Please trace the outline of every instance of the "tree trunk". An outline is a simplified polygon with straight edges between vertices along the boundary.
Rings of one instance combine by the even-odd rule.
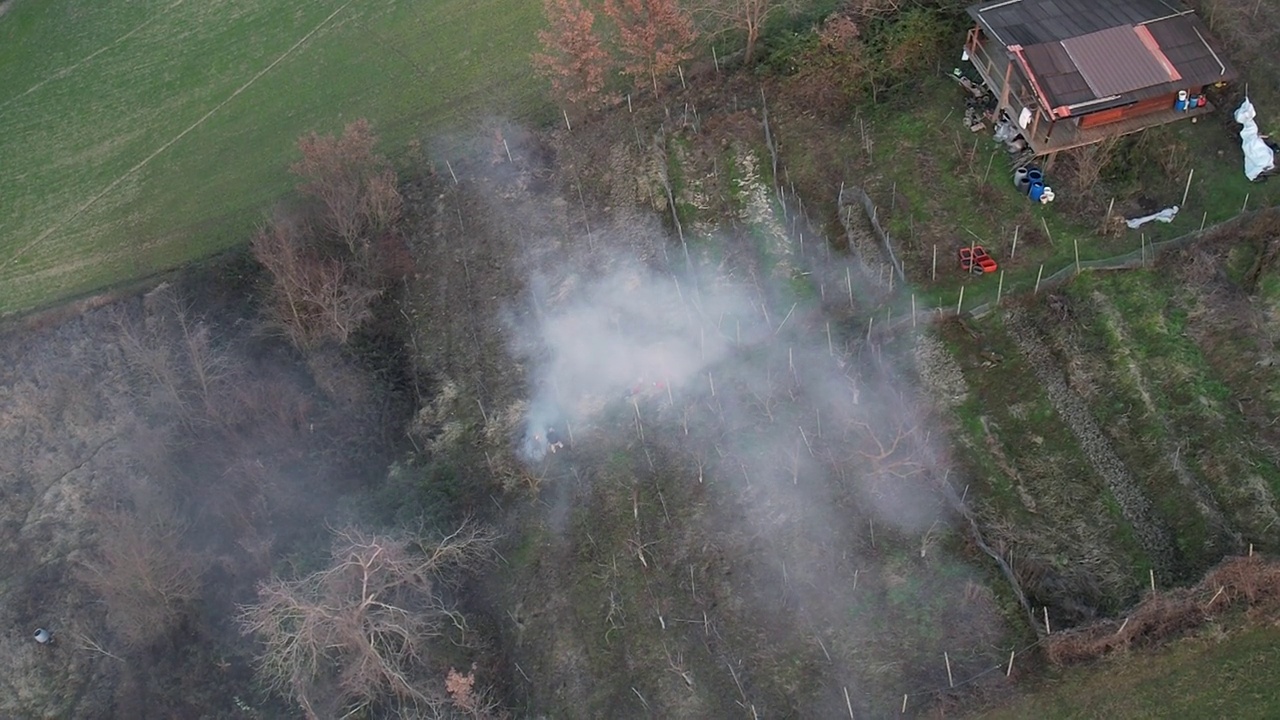
[[[747,42],[744,54],[744,65],[749,67],[752,62],[759,34],[759,26],[754,24],[748,27]]]

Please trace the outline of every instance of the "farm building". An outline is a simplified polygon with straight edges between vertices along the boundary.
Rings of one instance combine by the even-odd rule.
[[[968,7],[968,14],[977,22],[966,37],[966,54],[1002,109],[1015,124],[1035,155],[1047,155],[1212,111],[1212,105],[1201,98],[1204,88],[1233,80],[1237,75],[1210,38],[1207,29],[1192,11],[1178,5],[1176,0],[995,0]]]

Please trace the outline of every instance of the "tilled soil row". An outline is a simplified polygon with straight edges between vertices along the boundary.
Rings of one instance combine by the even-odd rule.
[[[1029,362],[1055,411],[1072,431],[1091,466],[1105,482],[1157,574],[1167,577],[1173,574],[1175,552],[1170,532],[1156,518],[1150,501],[1114,450],[1108,438],[1098,425],[1085,404],[1070,388],[1039,333],[1021,311],[1014,310],[1005,313],[1005,325],[1010,335]]]

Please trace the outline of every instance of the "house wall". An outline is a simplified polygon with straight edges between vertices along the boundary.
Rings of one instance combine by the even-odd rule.
[[[1140,101],[1131,105],[1101,111],[1084,115],[1079,118],[1078,124],[1080,128],[1091,128],[1122,121],[1139,116],[1172,109],[1177,99],[1177,92]],[[1190,88],[1190,94],[1195,95],[1201,92],[1202,88]]]

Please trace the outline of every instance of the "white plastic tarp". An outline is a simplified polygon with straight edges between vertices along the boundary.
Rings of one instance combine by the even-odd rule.
[[[1136,229],[1149,222],[1155,221],[1165,223],[1171,223],[1176,216],[1180,207],[1176,205],[1152,214],[1126,220],[1127,226],[1131,229]]]
[[[1241,138],[1246,177],[1251,181],[1256,181],[1262,174],[1275,170],[1274,152],[1264,141],[1260,136],[1258,127],[1255,121],[1256,110],[1247,97],[1235,112],[1235,121],[1243,126],[1240,134]]]

